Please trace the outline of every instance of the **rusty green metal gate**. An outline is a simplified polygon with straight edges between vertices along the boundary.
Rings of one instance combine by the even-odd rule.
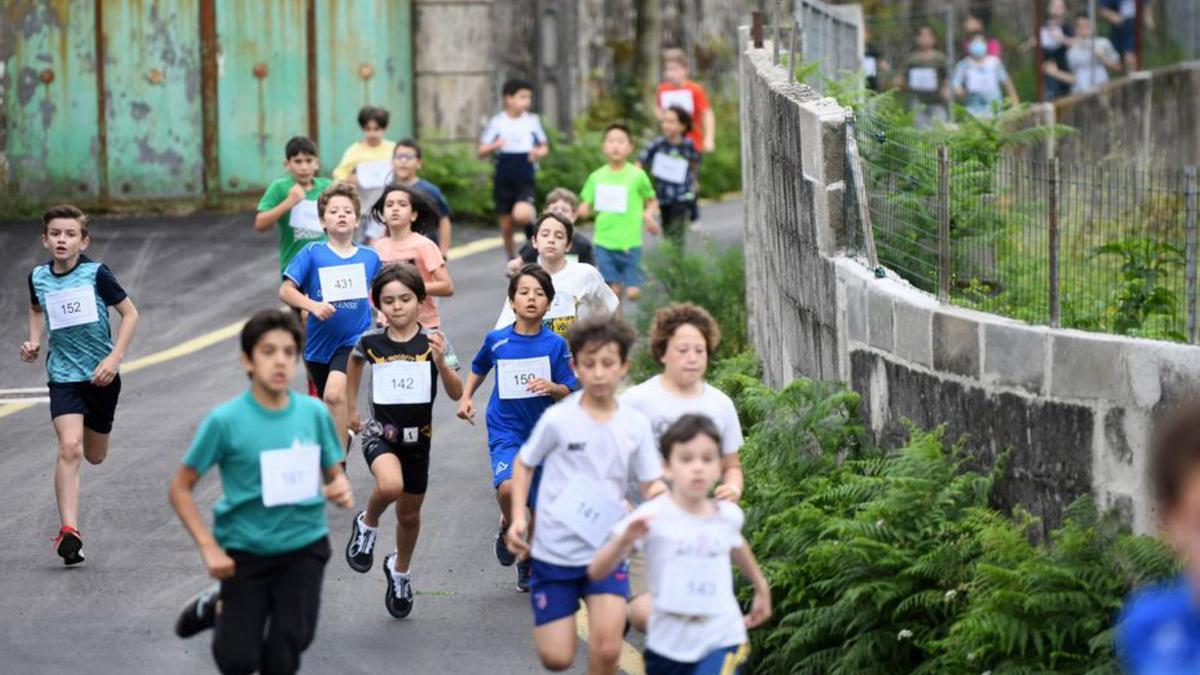
[[[360,137],[355,118],[361,104],[382,105],[392,111],[391,138],[412,133],[411,0],[258,0],[249,3],[238,0],[0,0],[0,100],[5,128],[0,137],[0,154],[8,157],[6,182],[27,200],[69,200],[100,204],[151,199],[188,199],[257,192],[282,173],[283,145],[291,135],[307,134],[319,143],[323,173],[331,169],[347,145]]]

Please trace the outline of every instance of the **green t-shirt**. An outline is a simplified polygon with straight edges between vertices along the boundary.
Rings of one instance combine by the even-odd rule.
[[[591,173],[582,190],[581,197],[596,213],[594,244],[610,250],[627,250],[642,246],[643,214],[645,200],[655,197],[653,185],[645,171],[631,163],[627,163],[620,171],[615,171],[607,164]]]
[[[261,405],[248,390],[242,394],[217,407],[203,420],[183,461],[202,475],[214,465],[219,467],[223,493],[214,506],[214,535],[221,547],[262,555],[276,555],[300,549],[327,535],[324,499],[319,489],[314,496],[292,503],[270,506],[264,504],[264,486],[262,466],[279,466],[278,462],[267,462],[280,456],[260,459],[264,453],[281,449],[314,461],[319,456],[319,468],[293,458],[283,462],[293,481],[298,467],[305,469],[309,477],[316,469],[318,487],[323,481],[319,470],[341,462],[343,454],[331,416],[323,402],[291,391],[288,405],[283,410],[271,410]]]
[[[317,216],[316,201],[319,196],[332,182],[329,178],[315,177],[312,189],[307,192],[305,200],[295,205],[289,213],[285,213],[277,222],[280,238],[279,252],[281,275],[294,256],[306,245],[314,241],[324,241],[326,236]],[[258,212],[269,210],[284,202],[291,188],[296,182],[293,177],[288,176],[273,181],[259,201]]]

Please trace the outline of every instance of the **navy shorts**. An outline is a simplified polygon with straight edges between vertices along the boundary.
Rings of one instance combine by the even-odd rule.
[[[328,363],[322,363],[306,360],[305,363],[310,377],[317,391],[317,397],[323,397],[329,374],[334,371],[346,373],[348,361],[353,349],[349,346],[344,346],[336,350]]]
[[[88,382],[56,383],[48,383],[51,418],[72,414],[83,414],[85,427],[97,433],[106,434],[111,432],[116,409],[121,389],[121,379],[119,373],[108,386],[101,387]]]
[[[430,460],[430,441],[421,428],[397,428],[371,419],[364,427],[361,437],[361,445],[365,460],[369,469],[378,457],[385,454],[395,455],[399,459],[402,475],[403,493],[421,496],[427,492]]]
[[[540,626],[575,614],[579,607],[580,600],[593,595],[610,594],[628,598],[629,586],[628,569],[625,561],[607,577],[599,581],[590,581],[586,566],[563,566],[532,559],[532,572],[530,584],[535,626]]]
[[[496,181],[493,186],[493,196],[497,212],[501,215],[509,215],[516,204],[520,202],[534,203],[535,187],[533,182],[522,182]]]
[[[605,282],[611,285],[619,284],[624,287],[640,288],[644,282],[644,277],[641,267],[642,247],[637,247],[624,251],[608,249],[601,246],[595,246],[594,251],[598,266]]]
[[[710,652],[698,661],[692,663],[675,661],[662,656],[648,649],[644,653],[646,675],[736,675],[741,672],[749,654],[749,644],[742,644],[717,649]]]
[[[1111,31],[1111,41],[1116,51],[1122,55],[1135,51],[1136,47],[1135,19],[1127,19],[1119,26],[1114,26]]]

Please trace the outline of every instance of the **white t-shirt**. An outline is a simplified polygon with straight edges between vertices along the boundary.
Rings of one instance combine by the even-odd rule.
[[[547,137],[538,115],[527,111],[514,119],[504,112],[500,112],[491,118],[480,137],[480,142],[484,144],[490,143],[501,137],[505,140],[500,152],[506,154],[527,154],[536,146],[547,142]]]
[[[544,319],[552,324],[552,329],[556,329],[559,324],[563,324],[563,331],[555,330],[559,335],[576,320],[583,319],[599,314],[611,315],[618,307],[619,299],[606,283],[598,270],[591,265],[567,259],[565,268],[551,276],[555,292],[555,298]],[[497,330],[516,322],[511,305],[506,298],[495,326]]]
[[[728,396],[718,389],[706,383],[700,396],[693,398],[680,397],[667,391],[662,384],[662,375],[657,375],[624,392],[620,397],[621,402],[629,405],[643,414],[650,422],[656,442],[667,428],[685,414],[704,414],[713,421],[722,437],[721,452],[722,456],[737,454],[744,441],[742,431],[734,404]]]
[[[563,566],[587,566],[599,548],[572,529],[556,510],[556,500],[566,492],[573,482],[585,481],[592,496],[607,506],[616,505],[618,510],[631,472],[642,482],[658,479],[662,473],[661,457],[656,449],[648,421],[631,407],[620,404],[608,422],[598,422],[583,410],[580,404],[582,392],[577,392],[546,411],[521,449],[518,458],[528,467],[542,466],[543,471],[537,500],[536,523],[532,545],[532,556],[541,561]],[[606,527],[606,532],[624,515],[623,510]]]
[[[1072,89],[1072,93],[1077,93],[1089,91],[1105,83],[1109,80],[1108,70],[1095,51],[1101,51],[1106,58],[1115,62],[1119,57],[1113,45],[1107,38],[1097,37],[1086,40],[1080,40],[1066,52],[1068,65],[1075,79]],[[1091,43],[1094,38],[1094,49]]]
[[[721,594],[695,615],[668,613],[657,606],[665,593],[668,576],[699,567],[688,562],[697,559],[721,559],[722,563],[714,562],[713,567],[723,568],[728,589],[732,588],[731,552],[744,544],[741,533],[745,515],[738,506],[724,501],[714,501],[718,511],[710,517],[700,517],[684,511],[667,493],[643,504],[613,528],[613,536],[620,536],[634,516],[652,514],[648,534],[639,544],[645,555],[648,586],[656,601],[649,618],[646,641],[647,648],[669,659],[685,662],[695,662],[714,650],[740,645],[748,640],[742,612],[732,592]]]

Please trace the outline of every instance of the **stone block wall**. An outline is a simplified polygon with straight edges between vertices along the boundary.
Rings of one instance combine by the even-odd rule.
[[[963,442],[984,469],[1005,451],[1009,457],[995,495],[998,507],[1022,507],[1041,517],[1046,530],[1059,524],[1064,509],[1074,498],[1091,492],[1102,505],[1118,509],[1140,532],[1152,531],[1156,522],[1145,479],[1145,453],[1153,420],[1174,401],[1200,390],[1200,349],[1183,345],[1042,327],[942,304],[891,273],[882,279],[844,253],[843,210],[846,111],[802,85],[787,82],[785,70],[772,66],[770,44],[760,51],[749,47],[743,32],[741,70],[747,288],[751,334],[769,383],[777,387],[798,376],[844,381],[862,395],[865,422],[878,440],[894,447],[906,437],[905,419],[927,429],[945,424],[947,443]]]

